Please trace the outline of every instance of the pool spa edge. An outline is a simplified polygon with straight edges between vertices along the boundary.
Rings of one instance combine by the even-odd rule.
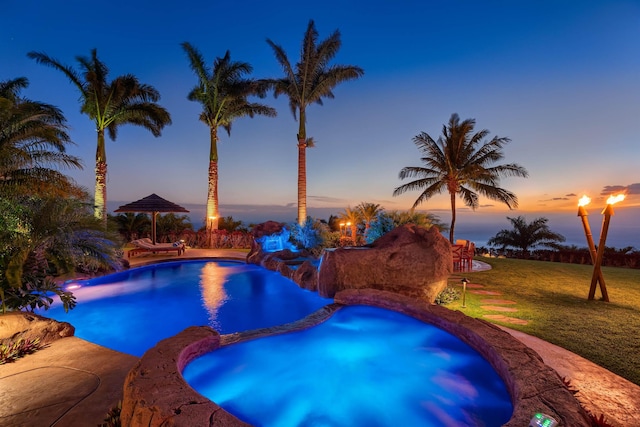
[[[369,305],[396,311],[441,328],[462,340],[481,354],[493,367],[506,384],[514,409],[512,416],[505,426],[512,427],[527,425],[535,413],[542,412],[555,418],[564,426],[591,426],[588,415],[554,370],[545,364],[537,353],[495,325],[437,305],[429,305],[405,296],[385,291],[371,289],[343,290],[335,295],[335,302],[298,321],[279,326],[221,336],[210,327],[190,327],[175,336],[163,340],[145,353],[138,363],[129,373],[125,382],[121,418],[123,425],[134,426],[249,426],[191,388],[181,375],[185,366],[192,360],[223,345],[309,328],[323,322],[342,306],[355,305]]]

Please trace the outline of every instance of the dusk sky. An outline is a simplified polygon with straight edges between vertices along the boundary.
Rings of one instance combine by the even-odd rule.
[[[85,170],[69,174],[93,193],[96,135],[91,119],[79,113],[78,91],[61,72],[27,59],[27,51],[39,51],[77,69],[76,56],[89,56],[93,47],[110,70],[110,79],[130,73],[161,92],[160,104],[169,110],[173,122],[157,139],[144,129],[131,126],[120,127],[117,141],[107,140],[109,210],[154,193],[197,212],[206,201],[209,140],[208,128],[197,119],[202,106],[186,99],[197,80],[179,43],[188,41],[200,51],[209,65],[228,49],[233,60],[250,62],[254,78],[280,77],[282,72],[266,39],[282,45],[293,63],[299,58],[301,40],[310,18],[315,21],[321,40],[338,28],[343,44],[334,63],[361,66],[365,77],[338,85],[334,98],[308,108],[307,134],[316,140],[316,147],[307,151],[308,213],[325,219],[361,202],[377,203],[389,210],[408,210],[419,194],[415,192],[392,198],[401,167],[422,165],[412,138],[423,131],[437,139],[452,113],[476,120],[478,128],[513,141],[504,147],[505,162],[515,162],[528,169],[529,178],[504,178],[500,184],[517,195],[521,205],[516,211],[486,199],[475,213],[466,213],[461,199],[458,227],[498,220],[499,228],[507,228],[505,216],[549,217],[551,225],[570,224],[580,236],[580,221],[576,217],[578,198],[585,193],[594,199],[588,209],[596,238],[606,197],[621,189],[628,198],[617,206],[610,233],[619,235],[616,245],[640,246],[640,140],[640,1],[548,0],[497,1],[346,1],[301,2],[285,1],[163,1],[115,0],[99,5],[76,0],[2,0],[3,22],[0,28],[0,81],[26,76],[31,83],[24,96],[59,106],[67,117],[74,145],[69,152],[82,158]],[[286,97],[269,96],[261,101],[278,109],[278,118],[259,117],[235,121],[230,137],[221,130],[219,195],[221,214],[247,221],[274,219],[293,221],[296,215],[297,161],[296,134],[298,126],[289,109]],[[449,195],[442,194],[419,207],[449,221]]]

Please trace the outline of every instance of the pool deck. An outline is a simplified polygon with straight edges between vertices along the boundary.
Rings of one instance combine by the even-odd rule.
[[[122,398],[123,386],[127,373],[137,363],[138,358],[102,347],[75,337],[67,337],[55,341],[45,348],[9,364],[0,365],[0,425],[27,427],[74,427],[97,426],[103,423],[108,411]],[[640,387],[585,359],[559,347],[529,335],[507,328],[503,328],[540,355],[545,363],[557,371],[560,376],[569,379],[573,388],[579,392],[575,395],[586,409],[597,416],[604,415],[607,422],[616,427],[640,425]],[[247,251],[188,249],[185,255],[147,254],[134,257],[129,260],[132,267],[173,259],[208,258],[245,259]]]

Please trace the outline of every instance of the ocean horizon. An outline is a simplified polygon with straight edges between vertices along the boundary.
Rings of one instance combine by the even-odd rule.
[[[501,230],[511,228],[511,224],[506,217],[524,216],[529,222],[536,218],[543,217],[548,218],[548,225],[551,230],[564,236],[566,240],[563,245],[567,246],[588,247],[581,220],[576,213],[558,213],[509,211],[501,213],[490,213],[479,210],[474,212],[464,208],[458,211],[455,229],[455,238],[473,241],[477,247],[487,247],[487,242]],[[220,204],[221,217],[232,216],[235,221],[242,221],[245,226],[271,220],[286,223],[294,223],[297,213],[296,206],[291,204],[287,205],[225,205]],[[640,221],[638,221],[640,208],[628,208],[617,208],[611,219],[605,246],[620,249],[630,246],[640,251]],[[200,204],[181,204],[190,211],[187,215],[196,230],[203,226],[205,215],[205,206]],[[345,208],[308,207],[308,214],[314,218],[328,220],[331,215],[338,216]],[[599,211],[594,210],[588,217],[594,242],[598,246],[603,218]],[[449,210],[428,211],[437,216],[442,223],[449,225],[451,217]],[[119,206],[128,202],[108,202],[108,210],[111,214]],[[448,238],[449,234],[447,230],[443,235]]]

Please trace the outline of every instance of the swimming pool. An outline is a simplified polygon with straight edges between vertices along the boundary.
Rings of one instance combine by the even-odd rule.
[[[136,356],[140,356],[160,340],[175,335],[187,327],[197,325],[208,325],[223,334],[279,325],[300,319],[333,301],[301,288],[293,282],[272,271],[253,265],[232,261],[198,261],[172,262],[137,268],[85,281],[70,283],[66,285],[76,296],[78,305],[66,314],[58,300],[48,311],[39,311],[44,316],[71,323],[76,329],[75,336],[106,347]]]
[[[351,306],[342,308],[326,321],[306,330],[256,339],[226,346],[193,360],[183,371],[183,376],[190,386],[242,420],[256,426],[384,426],[390,425],[423,426],[500,426],[509,420],[513,411],[510,396],[503,381],[488,362],[473,349],[456,337],[434,326],[393,311],[369,306]]]

